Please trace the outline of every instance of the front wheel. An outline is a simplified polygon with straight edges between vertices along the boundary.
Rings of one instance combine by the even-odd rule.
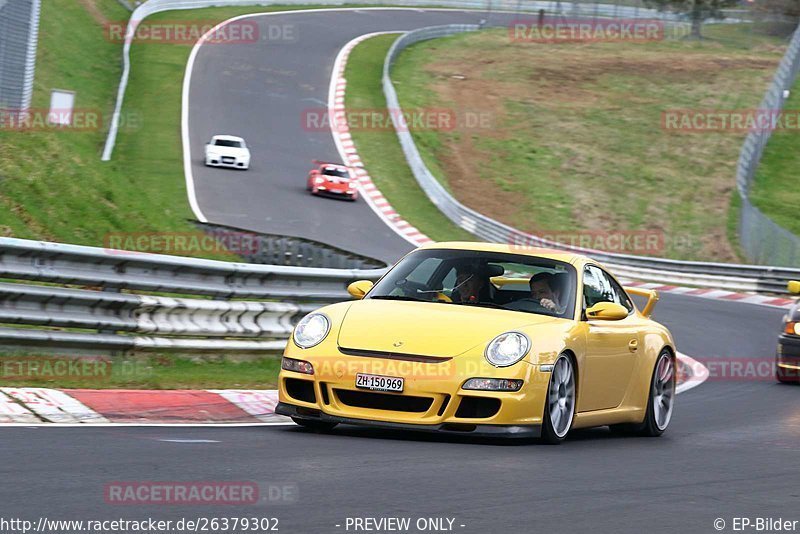
[[[549,383],[543,419],[541,440],[545,443],[552,444],[557,444],[563,441],[571,428],[574,417],[576,400],[575,373],[571,358],[562,354],[554,364]]]
[[[297,424],[305,428],[312,430],[316,432],[326,432],[332,430],[339,423],[320,421],[314,420],[294,417],[290,418]]]

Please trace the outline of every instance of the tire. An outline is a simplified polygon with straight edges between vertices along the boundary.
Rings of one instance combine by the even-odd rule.
[[[662,350],[656,362],[651,379],[650,390],[647,409],[644,420],[636,430],[637,434],[647,437],[660,437],[668,427],[674,406],[676,382],[677,377],[675,361],[671,354],[666,350]]]
[[[576,407],[576,385],[574,364],[571,358],[563,354],[555,361],[548,385],[543,415],[541,442],[548,444],[559,444],[565,439],[573,423]]]
[[[665,432],[670,422],[674,405],[677,374],[676,373],[675,360],[667,350],[663,350],[656,361],[651,379],[648,397],[648,402],[644,420],[637,424],[618,424],[609,426],[612,433],[618,435],[653,437],[659,437]],[[658,375],[667,369],[669,375],[665,382]],[[664,407],[664,400],[668,405]]]
[[[332,430],[339,423],[319,421],[315,420],[293,417],[291,419],[298,425],[313,431],[318,432],[326,432]]]

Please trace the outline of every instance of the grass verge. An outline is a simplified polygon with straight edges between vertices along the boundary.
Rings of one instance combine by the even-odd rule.
[[[800,189],[797,185],[797,174],[800,167],[800,131],[795,127],[790,126],[784,129],[774,130],[766,146],[759,166],[756,173],[750,196],[753,203],[775,222],[800,237],[800,219],[797,208],[800,204]],[[800,79],[794,85],[783,109],[788,110],[787,118],[795,120],[800,111]]]
[[[0,357],[1,378],[5,387],[81,388],[88,389],[275,389],[280,368],[280,356],[273,356],[236,362],[227,359],[203,360],[192,360],[171,355],[158,355],[127,358],[117,357],[110,359],[110,364],[84,358],[85,365],[74,366],[70,372],[65,364],[75,359],[50,356],[20,355],[5,355]]]

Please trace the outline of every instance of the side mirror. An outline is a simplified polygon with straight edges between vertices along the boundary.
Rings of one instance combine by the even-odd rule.
[[[600,302],[586,310],[586,317],[590,320],[610,320],[614,321],[623,319],[627,317],[629,313],[625,307],[619,304],[607,302]]]
[[[792,281],[788,282],[787,287],[788,291],[793,294],[800,294],[800,281]]]
[[[349,294],[353,297],[357,299],[362,299],[371,288],[373,287],[374,283],[368,280],[361,280],[352,283],[348,286],[347,290]]]

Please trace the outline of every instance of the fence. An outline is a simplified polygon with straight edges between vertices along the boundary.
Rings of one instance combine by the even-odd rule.
[[[0,1],[0,109],[5,108],[13,110],[27,110],[30,106],[33,87],[40,7],[40,0],[14,0],[10,2]]]
[[[483,215],[457,201],[432,174],[425,164],[408,129],[395,125],[395,129],[407,161],[419,185],[439,210],[458,226],[486,241],[534,246],[543,246],[589,253],[595,258],[612,268],[620,276],[674,284],[683,284],[723,288],[733,290],[786,292],[786,280],[800,276],[800,269],[717,263],[681,261],[611,253],[574,247],[541,239]],[[421,41],[479,29],[478,25],[448,25],[420,29],[406,33],[395,41],[388,53],[384,63],[382,83],[388,109],[401,110],[397,94],[391,79],[391,67],[400,52],[408,46]],[[400,112],[391,114],[394,120],[401,116]]]
[[[232,263],[210,260],[136,253],[80,246],[2,238],[0,242],[0,277],[14,282],[0,282],[0,323],[24,325],[24,328],[0,327],[0,342],[7,346],[49,346],[63,349],[124,351],[133,350],[168,350],[253,352],[282,350],[294,324],[302,315],[324,304],[350,299],[346,286],[356,279],[376,279],[385,271],[310,268]],[[260,301],[240,301],[246,298]]]
[[[741,200],[739,231],[741,245],[748,258],[752,261],[764,264],[787,265],[800,265],[800,237],[779,226],[751,203],[749,195],[758,166],[772,131],[766,128],[749,132],[741,149],[737,167],[737,187]],[[785,99],[784,91],[791,88],[800,70],[800,26],[793,34],[789,46],[759,107],[771,114],[784,108]]]

